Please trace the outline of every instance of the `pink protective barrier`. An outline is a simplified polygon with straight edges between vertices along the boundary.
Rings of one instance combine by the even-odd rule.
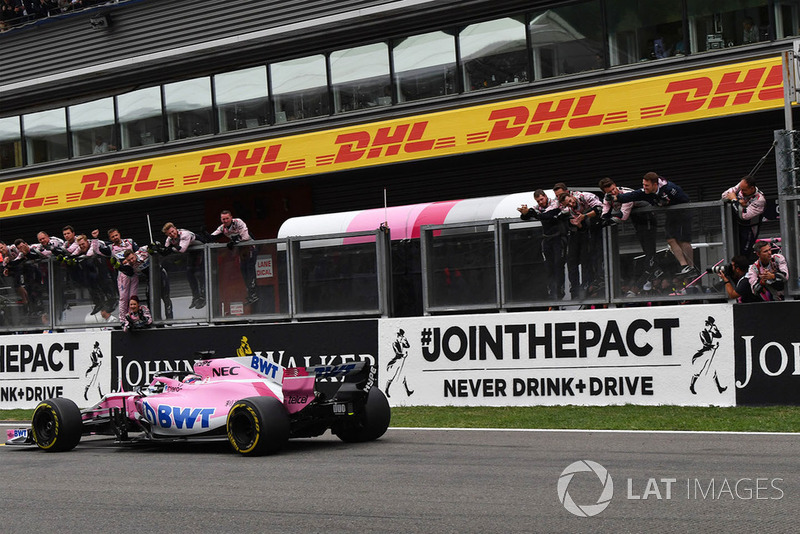
[[[523,203],[533,204],[532,191],[514,194],[472,199],[453,200],[339,213],[290,218],[281,226],[277,237],[307,236],[366,231],[374,231],[386,222],[390,228],[392,240],[415,239],[420,237],[420,226],[432,225],[517,216],[516,207]],[[342,239],[341,244],[348,244],[371,241],[369,238],[359,237]]]

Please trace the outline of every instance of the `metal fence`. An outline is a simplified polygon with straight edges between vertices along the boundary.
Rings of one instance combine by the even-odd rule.
[[[705,202],[662,208],[637,209],[636,216],[649,224],[645,235],[639,235],[637,226],[630,222],[586,231],[586,254],[571,265],[569,260],[558,268],[549,266],[545,249],[550,238],[543,235],[540,222],[508,219],[466,224],[426,226],[422,230],[423,299],[426,314],[486,309],[507,310],[576,305],[584,306],[627,305],[694,301],[725,300],[726,294],[718,276],[704,274],[706,268],[727,263],[735,247],[732,232],[725,230],[733,225],[730,208],[720,202]],[[676,217],[691,220],[693,260],[699,273],[687,276],[679,274],[682,268],[670,251],[664,228],[668,219]],[[654,262],[647,261],[647,242],[652,243]]]
[[[544,251],[548,241],[539,222],[508,219],[421,227],[421,239],[391,241],[390,233],[379,228],[375,231],[247,242],[231,247],[217,243],[196,247],[183,254],[151,255],[149,268],[139,277],[137,295],[151,308],[155,325],[214,324],[371,316],[409,316],[427,314],[574,307],[634,306],[726,300],[726,294],[718,276],[704,271],[709,267],[727,263],[736,250],[733,211],[721,202],[701,202],[672,207],[636,209],[637,223],[628,221],[587,232],[586,255],[573,264],[562,264],[558,270],[548,265]],[[120,295],[118,278],[127,276],[116,271],[110,258],[91,256],[15,263],[0,281],[0,331],[11,332],[115,327],[119,325]],[[761,237],[793,236],[781,242],[791,270],[788,294],[799,295],[797,279],[799,222],[796,216],[763,223]],[[670,251],[665,228],[670,219],[691,220],[692,257],[701,275],[680,275],[681,266]],[[787,163],[784,188],[793,192],[781,196],[781,213],[798,213],[800,199]],[[794,154],[781,148],[779,157]]]
[[[309,238],[251,241],[231,248],[223,244],[211,244],[168,255],[151,254],[149,267],[136,279],[139,288],[132,292],[151,309],[155,326],[189,324],[214,324],[344,316],[379,316],[389,314],[391,309],[389,282],[389,234],[381,230]],[[127,301],[120,278],[129,284],[131,277],[116,270],[111,259],[99,255],[15,262],[6,276],[0,278],[0,332],[25,332],[87,328],[111,328],[119,326],[119,310]]]

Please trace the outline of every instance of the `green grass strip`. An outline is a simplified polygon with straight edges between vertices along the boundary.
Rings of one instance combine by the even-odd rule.
[[[31,409],[14,409],[12,410],[0,410],[0,421],[28,421],[32,418],[33,410]]]
[[[800,432],[800,406],[726,407],[637,406],[632,405],[618,406],[478,407],[398,407],[392,409],[392,427],[546,429],[587,429],[709,431],[771,432]],[[0,420],[29,421],[33,410],[0,410]]]
[[[400,407],[392,409],[392,426],[399,427],[476,428],[541,429],[588,429],[643,430],[720,431],[774,432],[800,432],[800,406],[730,407],[633,406],[635,405],[615,406],[479,407]]]

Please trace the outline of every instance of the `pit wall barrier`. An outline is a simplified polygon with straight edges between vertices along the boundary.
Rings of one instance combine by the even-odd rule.
[[[101,394],[147,384],[158,370],[190,369],[199,351],[213,351],[218,357],[257,354],[286,366],[337,365],[361,359],[378,365],[379,386],[388,393],[392,406],[443,405],[465,406],[608,405],[618,404],[720,406],[800,403],[800,333],[793,327],[800,314],[800,301],[768,304],[708,304],[610,309],[463,315],[293,323],[230,325],[217,327],[157,328],[139,332],[95,331],[0,336],[0,409],[31,408],[47,397],[69,397],[84,408],[97,402]]]
[[[800,405],[800,328],[800,303],[793,301],[773,303],[765,307],[759,303],[734,306],[734,349],[736,356],[736,374],[737,404],[744,405]]]
[[[204,358],[199,351],[219,357],[261,355],[288,367],[296,366],[339,365],[353,361],[377,362],[377,319],[308,323],[157,329],[134,332],[108,331],[93,331],[82,333],[54,333],[0,337],[0,409],[31,408],[46,397],[69,397],[82,408],[91,406],[100,399],[100,394],[148,385],[156,372],[167,370],[190,370],[195,360]],[[101,350],[100,365],[89,371],[96,342]]]
[[[91,331],[87,332],[53,333],[7,336],[0,336],[0,409],[34,408],[39,402],[48,398],[59,397],[70,398],[82,407],[90,406],[110,391],[112,382],[111,377],[112,331]]]
[[[450,316],[382,320],[379,329],[380,384],[394,406],[434,405],[471,406],[599,405],[637,404],[641,405],[732,406],[737,403],[734,384],[733,315],[732,304],[709,305],[648,307],[616,309]],[[703,341],[708,330],[708,342]]]

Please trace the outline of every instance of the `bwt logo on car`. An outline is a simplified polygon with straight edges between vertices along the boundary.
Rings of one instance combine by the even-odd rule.
[[[273,363],[268,360],[257,355],[252,355],[251,368],[257,371],[266,376],[269,376],[276,380],[277,377],[277,372],[279,368],[276,364]]]
[[[143,403],[145,418],[153,424],[165,428],[172,428],[173,425],[179,429],[185,428],[192,429],[199,419],[201,428],[210,428],[210,416],[214,414],[215,408],[185,408],[175,407],[164,404],[159,405],[155,410],[146,400]]]

